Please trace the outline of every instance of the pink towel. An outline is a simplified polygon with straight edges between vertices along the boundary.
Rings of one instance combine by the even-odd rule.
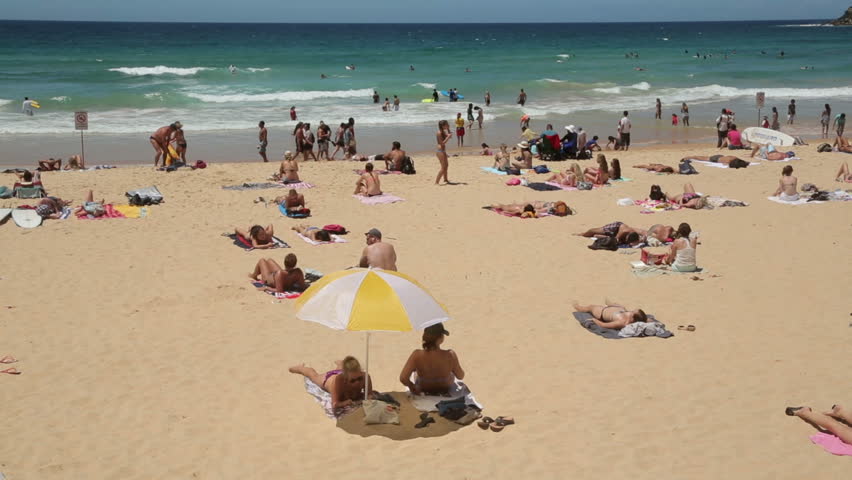
[[[576,187],[572,187],[563,185],[556,182],[544,182],[548,185],[554,186],[559,188],[563,190],[569,191],[578,190]]]
[[[852,456],[852,445],[847,444],[845,443],[837,437],[833,435],[825,433],[817,433],[809,437],[813,443],[819,445],[831,454],[838,455]]]
[[[77,219],[97,219],[120,218],[126,218],[124,214],[114,209],[112,204],[107,204],[103,206],[105,211],[104,215],[97,217],[92,216],[88,214],[84,211],[77,215]]]
[[[405,201],[400,197],[388,194],[383,194],[379,195],[370,197],[361,195],[354,195],[354,197],[359,199],[362,203],[370,205],[383,204],[393,203],[398,202]]]

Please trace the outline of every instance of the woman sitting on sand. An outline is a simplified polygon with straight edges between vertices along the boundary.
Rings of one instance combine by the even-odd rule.
[[[589,167],[584,170],[585,181],[590,182],[596,185],[603,185],[607,183],[610,177],[609,171],[609,167],[607,163],[606,158],[603,154],[597,154],[596,160],[598,164],[598,168]]]
[[[291,291],[303,291],[307,287],[302,270],[296,267],[297,262],[297,258],[295,254],[291,253],[285,256],[284,265],[283,269],[272,259],[260,259],[257,263],[254,270],[249,276],[253,281],[260,281],[265,285],[261,288],[266,291],[271,291],[281,293]]]
[[[808,423],[832,434],[848,445],[852,445],[852,415],[852,411],[850,411],[840,405],[833,405],[830,411],[822,413],[815,413],[811,407],[804,406],[800,407],[787,407],[785,411],[786,415],[791,416],[797,416]]]
[[[365,398],[365,375],[357,359],[352,356],[347,356],[341,361],[335,361],[337,368],[321,374],[314,369],[303,364],[289,368],[289,372],[302,375],[331,395],[332,409],[337,410],[351,405]],[[366,378],[366,389],[372,394],[372,383],[370,378]]]
[[[235,228],[235,234],[251,242],[252,248],[259,249],[274,248],[273,238],[274,232],[273,225],[270,224],[265,228],[259,225],[254,225],[246,230],[239,228]]]
[[[670,174],[675,173],[674,167],[667,166],[662,164],[654,163],[649,164],[635,165],[634,164],[633,168],[638,168],[653,172]]]
[[[533,158],[530,145],[528,141],[523,141],[516,146],[520,149],[520,155],[516,157],[517,162],[513,162],[512,166],[518,169],[531,169],[532,167]]]
[[[286,196],[280,196],[275,198],[275,203],[279,205],[283,205],[288,212],[302,214],[310,214],[310,209],[306,208],[304,195],[300,194],[294,189],[290,189]]]
[[[482,149],[479,154],[485,156],[490,156],[494,154],[494,153],[490,147],[486,143],[482,143],[481,146]]]
[[[454,384],[456,379],[462,380],[465,375],[456,353],[452,350],[444,350],[440,348],[445,338],[450,333],[444,329],[442,322],[425,328],[422,337],[422,348],[412,352],[402,370],[399,378],[401,383],[409,388],[412,393],[418,394],[446,395]],[[417,375],[412,382],[413,373]]]
[[[777,196],[780,200],[789,201],[796,201],[800,199],[797,189],[797,177],[792,176],[793,170],[793,166],[787,165],[782,170],[782,176],[779,181],[779,186],[772,196]]]
[[[564,201],[550,202],[535,201],[531,203],[499,204],[493,204],[484,208],[507,213],[514,216],[529,217],[535,218],[542,215],[546,215],[565,216],[573,214],[573,212]]]
[[[62,170],[84,170],[85,168],[84,161],[80,155],[73,155],[70,156],[66,165]]]
[[[303,236],[315,241],[320,242],[330,242],[331,238],[330,233],[318,227],[312,226],[302,225],[298,225],[291,228]]]
[[[698,209],[704,208],[707,204],[707,199],[696,193],[694,188],[691,183],[688,183],[683,186],[684,193],[668,197],[668,201],[672,203],[677,204],[685,208]]]
[[[841,166],[839,170],[836,175],[835,180],[839,182],[852,183],[852,173],[849,168],[847,162],[844,162]]]
[[[575,162],[564,172],[556,172],[546,180],[549,182],[554,182],[564,186],[572,187],[576,187],[577,183],[584,178],[583,169]]]
[[[695,272],[698,268],[696,262],[697,235],[692,235],[691,227],[686,223],[681,223],[678,228],[676,234],[676,238],[667,254],[661,255],[651,254],[642,248],[641,257],[642,261],[647,264],[662,264],[670,265],[673,271],[682,272]]]
[[[507,171],[511,166],[511,155],[506,144],[503,142],[500,146],[500,151],[494,155],[494,168],[500,171]]]
[[[298,164],[290,151],[286,151],[280,166],[278,174],[278,179],[284,183],[300,183],[301,181],[298,174]]]
[[[613,158],[610,165],[608,172],[610,179],[615,180],[621,180],[621,171],[620,162],[617,158]]]
[[[787,159],[789,157],[786,153],[778,151],[773,145],[763,145],[757,144],[752,151],[750,156],[754,158],[756,154],[758,158],[770,161],[774,161]]]
[[[649,194],[648,199],[654,201],[663,202],[667,202],[669,197],[664,193],[659,185],[652,185]]]

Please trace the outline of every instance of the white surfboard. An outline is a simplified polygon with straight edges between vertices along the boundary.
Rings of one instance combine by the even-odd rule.
[[[16,209],[12,211],[12,217],[16,224],[22,228],[34,228],[42,224],[42,217],[32,209]]]
[[[794,138],[788,135],[778,131],[759,127],[749,127],[742,131],[741,135],[742,139],[751,143],[764,144],[770,144],[776,146],[793,146],[795,142]]]
[[[9,208],[0,208],[0,224],[1,224],[6,221],[6,220],[11,214],[13,209]]]

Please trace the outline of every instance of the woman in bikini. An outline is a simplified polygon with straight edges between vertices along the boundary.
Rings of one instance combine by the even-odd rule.
[[[285,153],[279,169],[279,178],[284,183],[300,183],[301,181],[298,174],[299,169],[298,164],[293,155],[290,151],[286,151]]]
[[[584,177],[582,169],[575,161],[565,172],[557,172],[547,179],[548,182],[554,182],[564,186],[572,187],[576,187],[578,181],[581,181]]]
[[[621,180],[621,171],[620,162],[617,158],[613,158],[611,162],[610,168],[608,170],[609,178],[615,180]]]
[[[281,293],[292,291],[304,291],[307,287],[302,270],[296,267],[297,262],[297,258],[295,254],[290,253],[284,259],[284,269],[271,258],[264,259],[260,259],[256,265],[254,271],[248,276],[254,281],[259,281],[264,284],[261,290]]]
[[[831,410],[821,413],[814,412],[812,408],[807,406],[799,407],[787,407],[785,411],[786,415],[799,417],[808,423],[832,434],[848,445],[852,445],[852,412],[840,405],[833,405]]]
[[[275,247],[273,240],[274,230],[271,224],[265,228],[259,225],[255,225],[246,230],[241,228],[235,228],[235,234],[251,242],[252,248],[259,249],[266,249]]]
[[[549,202],[535,201],[530,203],[498,204],[494,204],[482,208],[511,214],[513,216],[523,216],[528,213],[535,214],[530,216],[537,217],[543,215],[568,216],[574,213],[570,207],[563,201]]]
[[[365,378],[367,392],[373,393],[371,379],[366,376],[357,359],[351,356],[347,356],[341,361],[335,362],[337,368],[321,374],[314,369],[303,364],[289,368],[289,372],[302,375],[331,395],[332,409],[337,410],[349,406],[365,398]]]
[[[594,323],[604,328],[620,329],[634,322],[648,322],[648,317],[642,309],[628,310],[624,306],[616,304],[610,304],[607,300],[605,305],[580,305],[577,301],[573,304],[575,311],[592,314]]]
[[[834,179],[839,182],[852,183],[852,173],[849,168],[847,162],[844,162],[841,166]]]
[[[502,143],[500,146],[500,151],[494,155],[494,168],[500,171],[507,171],[511,166],[511,155],[506,144]]]
[[[607,183],[610,177],[609,172],[609,167],[607,163],[606,158],[603,154],[598,154],[596,158],[598,164],[597,168],[590,167],[586,168],[584,172],[585,180],[596,185],[602,185]]]
[[[792,176],[793,170],[793,166],[787,165],[782,170],[782,175],[779,181],[779,185],[773,195],[780,198],[781,200],[794,202],[800,199],[797,189],[797,177]]]
[[[401,371],[399,379],[402,384],[408,387],[411,392],[418,395],[423,394],[441,395],[449,393],[450,388],[454,385],[456,379],[463,380],[465,373],[460,364],[457,354],[452,350],[444,350],[440,348],[445,338],[450,333],[444,329],[443,324],[439,323],[425,329],[422,336],[422,349],[418,349],[412,352]]]
[[[292,133],[293,137],[294,135],[296,152],[295,156],[298,157],[301,152],[302,152],[304,140],[304,123],[300,121],[296,125]]]
[[[686,183],[683,188],[685,193],[667,197],[669,202],[680,205],[685,208],[697,209],[701,209],[705,207],[707,203],[706,198],[696,193],[694,188],[691,183]]]
[[[441,120],[438,125],[438,130],[436,134],[437,147],[436,154],[440,164],[440,168],[434,184],[438,185],[442,177],[443,177],[445,183],[450,184],[451,182],[447,179],[448,167],[448,158],[446,150],[446,145],[451,137],[448,120]]]
[[[298,225],[290,228],[303,236],[318,242],[331,242],[331,237],[329,232],[315,226]]]
[[[633,168],[638,168],[653,172],[670,174],[675,172],[674,168],[666,165],[655,163],[649,164],[634,165]]]

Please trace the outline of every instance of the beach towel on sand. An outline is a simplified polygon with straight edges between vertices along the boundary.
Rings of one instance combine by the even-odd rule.
[[[505,211],[499,208],[494,208],[490,206],[484,206],[483,209],[491,211],[500,215],[509,217],[526,219],[531,218],[540,218],[548,216],[551,216],[551,214],[547,213],[538,214],[537,217],[523,217],[519,214],[514,213]]]
[[[294,299],[299,297],[303,293],[301,292],[295,291],[277,292],[265,290],[264,293],[271,295],[278,299]],[[266,285],[263,282],[251,281],[252,284],[255,288],[260,289]]]
[[[229,190],[235,190],[239,191],[246,190],[269,189],[274,188],[283,188],[286,186],[284,184],[277,182],[255,182],[251,183],[244,183],[240,185],[226,186],[222,186],[222,189]]]
[[[406,392],[409,393],[412,405],[418,410],[422,412],[432,412],[438,410],[437,404],[440,402],[461,397],[465,397],[465,405],[471,405],[476,407],[481,410],[484,407],[478,403],[470,390],[461,380],[455,379],[454,384],[450,389],[447,395],[413,395],[406,386]],[[416,374],[412,374],[412,382],[416,381]]]
[[[717,168],[721,168],[725,169],[730,168],[727,164],[722,163],[705,161],[699,160],[695,160],[691,159],[691,162],[709,166]],[[760,165],[760,162],[749,162],[749,166]]]
[[[253,249],[251,241],[235,233],[223,234],[223,235],[231,239],[235,245],[247,251]],[[270,248],[291,248],[288,244],[277,237],[273,236],[272,241],[274,246]]]
[[[580,312],[573,312],[574,318],[579,322],[581,326],[593,333],[608,339],[614,339],[631,338],[637,336],[647,336],[642,334],[643,332],[634,332],[640,334],[628,336],[619,334],[621,330],[605,328],[598,325],[593,321],[593,317],[590,313]],[[673,333],[665,329],[665,325],[660,323],[663,328],[656,328],[653,335],[662,338],[668,338],[673,336]],[[648,315],[649,323],[659,323],[653,315]],[[627,333],[635,333],[633,332],[624,332]]]
[[[331,419],[335,419],[344,416],[360,407],[360,402],[356,402],[341,409],[336,414],[332,406],[331,395],[320,387],[307,378],[305,376],[304,380],[306,392],[314,398],[322,407],[326,416]]]
[[[828,452],[835,455],[846,456],[852,456],[852,445],[847,444],[837,437],[830,434],[820,432],[809,437],[812,442],[820,446]]]
[[[361,201],[361,203],[369,205],[386,204],[400,202],[404,201],[404,199],[400,197],[394,195],[388,194],[383,194],[374,196],[356,195],[352,195]]]
[[[125,215],[118,210],[114,208],[113,204],[104,204],[104,215],[96,217],[83,211],[83,212],[77,214],[77,219],[95,219],[102,220],[100,219],[119,218],[126,218]]]
[[[337,235],[331,234],[330,237],[333,240],[329,242],[316,241],[309,238],[297,232],[293,232],[299,237],[306,242],[312,245],[319,245],[337,243],[347,243],[347,240],[344,239]]]
[[[801,205],[811,203],[825,203],[820,201],[808,202],[808,197],[801,196],[798,200],[794,201],[784,200],[777,196],[771,196],[767,199],[777,203],[789,205]]]

